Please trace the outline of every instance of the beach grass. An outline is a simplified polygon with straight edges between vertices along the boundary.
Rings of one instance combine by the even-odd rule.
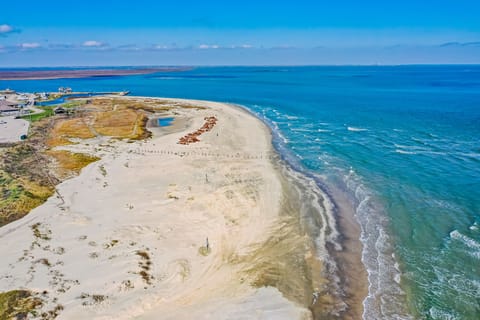
[[[87,139],[96,137],[92,131],[87,124],[86,120],[82,118],[74,118],[72,119],[66,119],[57,122],[49,134],[49,137],[47,141],[48,146],[53,147],[63,145],[71,144],[70,138]]]
[[[121,110],[117,111],[113,111],[97,112],[94,125],[95,130],[99,133],[106,136],[119,137],[128,137],[133,135],[138,116],[138,114],[131,110]]]
[[[100,158],[85,154],[81,153],[73,153],[68,151],[62,150],[50,150],[45,153],[52,157],[56,160],[57,164],[56,168],[61,171],[66,171],[72,173],[78,174],[82,168],[93,162],[98,161]]]
[[[3,225],[22,217],[32,209],[41,204],[53,194],[54,188],[52,184],[56,180],[49,179],[48,175],[44,168],[47,162],[46,158],[36,154],[34,148],[27,143],[23,143],[4,149],[1,157],[3,161],[0,166],[0,179],[1,183],[0,188],[1,192],[0,197],[0,225]]]
[[[119,110],[100,112],[95,113],[95,120],[93,126],[96,132],[102,135],[117,138],[127,138],[136,140],[145,138],[149,136],[146,129],[146,122],[148,121],[148,117],[142,113],[129,109],[122,109],[124,110]]]
[[[42,300],[33,296],[32,292],[25,290],[11,290],[13,291],[0,292],[0,320],[21,319],[26,319],[28,314],[36,315],[36,309],[43,305]]]
[[[43,203],[52,195],[54,191],[53,187],[47,185],[43,185],[33,181],[30,181],[24,178],[19,178],[15,179],[5,171],[0,170],[0,188],[1,192],[0,199],[0,226],[4,225],[21,217],[28,213],[32,209]]]

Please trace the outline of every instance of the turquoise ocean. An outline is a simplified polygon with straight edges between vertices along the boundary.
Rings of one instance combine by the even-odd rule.
[[[368,273],[369,293],[364,302],[364,319],[480,319],[480,66],[457,66],[288,67],[223,67],[195,68],[181,72],[119,77],[99,77],[83,79],[0,81],[0,87],[29,92],[56,91],[59,86],[70,86],[76,91],[130,91],[134,95],[201,99],[228,102],[244,106],[268,124],[272,129],[275,147],[292,167],[316,178],[322,188],[347,191],[356,206],[355,216],[361,226],[362,260]]]

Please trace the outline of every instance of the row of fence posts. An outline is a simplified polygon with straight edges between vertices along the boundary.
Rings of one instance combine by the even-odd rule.
[[[226,154],[206,152],[190,152],[180,151],[158,150],[138,149],[136,150],[132,150],[133,153],[138,154],[149,154],[170,155],[174,155],[183,157],[184,156],[192,156],[213,157],[220,158],[253,159],[271,159],[272,157],[271,155],[267,155],[259,154],[261,155],[242,154],[238,153],[234,154]]]

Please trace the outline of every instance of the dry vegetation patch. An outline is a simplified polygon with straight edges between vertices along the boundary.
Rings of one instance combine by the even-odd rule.
[[[0,292],[0,320],[21,319],[26,319],[29,314],[34,315],[38,315],[36,310],[42,306],[42,300],[33,296],[32,292],[25,290],[14,290],[6,292]]]
[[[96,113],[95,116],[94,129],[100,134],[108,136],[117,137],[129,137],[135,135],[135,129],[138,122],[139,115],[137,112],[130,110],[126,109],[124,110],[120,110],[101,112]]]
[[[86,120],[83,118],[76,118],[72,119],[65,119],[57,122],[49,134],[49,138],[47,142],[48,146],[53,147],[62,145],[71,144],[71,142],[67,139],[72,138],[86,139],[95,137],[95,135],[92,131],[87,124]]]
[[[66,177],[73,174],[77,174],[86,166],[91,163],[99,160],[100,158],[80,153],[73,153],[68,151],[60,150],[50,150],[45,153],[54,158],[56,164],[55,169],[60,177]]]
[[[26,214],[32,209],[41,204],[53,194],[54,188],[51,182],[55,183],[56,179],[48,179],[41,165],[47,163],[46,157],[36,154],[36,150],[31,146],[27,144],[20,144],[6,149],[1,156],[3,161],[0,165],[0,226],[4,225],[20,218]]]

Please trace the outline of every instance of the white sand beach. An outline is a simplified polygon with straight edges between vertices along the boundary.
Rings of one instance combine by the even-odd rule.
[[[282,179],[270,159],[273,153],[269,129],[256,118],[239,108],[212,102],[190,101],[207,109],[178,109],[173,112],[175,119],[171,127],[153,128],[153,138],[147,141],[130,143],[100,138],[81,141],[77,144],[60,147],[67,150],[89,152],[102,158],[83,169],[80,175],[56,186],[60,196],[55,196],[23,218],[0,228],[0,290],[29,289],[39,293],[45,303],[40,312],[58,308],[58,319],[309,319],[312,313],[305,307],[286,298],[274,287],[256,287],[252,285],[254,274],[247,258],[278,228],[283,190]],[[202,127],[205,117],[212,116],[218,120],[213,129],[199,136],[200,142],[187,145],[177,144],[179,138]]]
[[[21,141],[20,136],[28,134],[29,122],[23,119],[15,119],[14,116],[7,116],[5,117],[0,117],[0,143],[7,143],[16,142]]]

